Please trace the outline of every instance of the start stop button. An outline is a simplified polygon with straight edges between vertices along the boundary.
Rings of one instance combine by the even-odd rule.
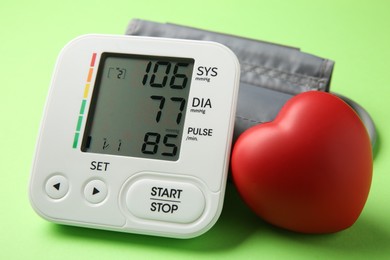
[[[201,190],[196,186],[190,183],[174,181],[167,181],[148,179],[142,179],[135,182],[130,186],[126,195],[126,204],[129,211],[135,216],[139,218],[177,223],[191,223],[198,219],[203,213],[205,206],[205,199]]]

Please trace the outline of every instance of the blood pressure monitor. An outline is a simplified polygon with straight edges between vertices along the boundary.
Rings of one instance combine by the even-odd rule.
[[[88,35],[75,39],[64,48],[57,61],[43,118],[30,181],[30,200],[33,208],[44,218],[55,223],[134,233],[183,238],[194,237],[207,231],[217,220],[222,209],[232,138],[239,79],[239,63],[234,54],[223,45],[211,42],[131,36]]]

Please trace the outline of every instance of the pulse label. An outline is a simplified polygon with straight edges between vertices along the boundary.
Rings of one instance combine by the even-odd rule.
[[[203,136],[210,136],[210,138],[213,134],[213,129],[211,128],[201,128],[189,127],[187,133],[188,135]]]
[[[199,141],[199,138],[202,137],[212,137],[213,135],[213,131],[215,131],[211,128],[206,128],[192,127],[188,127],[187,132],[187,136],[185,140],[188,141]]]

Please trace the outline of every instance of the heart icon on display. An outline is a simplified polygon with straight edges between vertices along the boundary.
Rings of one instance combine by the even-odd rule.
[[[274,121],[255,126],[247,130],[238,138],[232,153],[232,171],[234,182],[243,200],[259,217],[276,226],[293,231],[305,233],[330,233],[340,231],[349,227],[355,223],[362,211],[367,199],[371,185],[373,160],[371,146],[368,134],[358,115],[343,101],[332,94],[316,91],[310,91],[298,95],[289,100],[282,109]]]

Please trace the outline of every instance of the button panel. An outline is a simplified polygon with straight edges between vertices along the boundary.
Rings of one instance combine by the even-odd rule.
[[[129,188],[126,195],[126,205],[131,214],[139,218],[143,219],[163,221],[177,223],[190,223],[196,221],[202,214],[205,208],[205,198],[201,190],[196,186],[190,183],[185,182],[148,179],[141,179],[134,182]]]
[[[47,180],[45,187],[46,194],[51,198],[54,199],[60,199],[62,198],[68,193],[69,189],[69,183],[67,179],[64,176],[60,175],[55,175],[53,176]]]

